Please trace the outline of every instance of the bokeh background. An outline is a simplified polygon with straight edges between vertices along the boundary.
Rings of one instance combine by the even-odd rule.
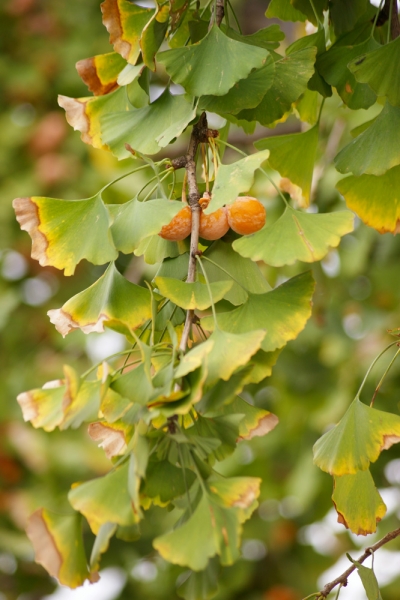
[[[132,544],[114,540],[102,563],[102,580],[97,584],[72,592],[60,587],[33,559],[33,550],[23,531],[28,515],[39,506],[63,511],[71,483],[107,472],[109,465],[101,450],[89,439],[84,426],[75,431],[44,433],[23,422],[16,395],[61,376],[64,362],[82,371],[125,345],[123,337],[110,331],[86,336],[78,330],[63,340],[50,323],[46,311],[61,306],[66,300],[95,281],[104,270],[83,261],[70,279],[51,268],[42,268],[30,258],[30,238],[18,228],[11,205],[13,197],[32,195],[66,198],[88,198],[114,177],[129,170],[131,164],[84,144],[68,125],[57,103],[57,93],[78,98],[89,94],[73,67],[79,59],[110,51],[107,32],[101,23],[100,0],[3,0],[0,5],[0,462],[0,600],[78,599],[115,600],[176,600],[176,587],[187,575],[183,569],[166,564],[152,549],[151,539],[165,527],[165,512],[155,507],[144,524],[142,539]],[[337,523],[331,500],[332,480],[312,464],[312,444],[331,424],[337,422],[352,399],[372,359],[392,340],[386,330],[400,326],[400,240],[388,234],[383,236],[359,223],[356,228],[322,263],[311,266],[317,283],[313,315],[304,332],[284,350],[270,378],[246,391],[246,399],[279,415],[280,425],[266,437],[239,444],[236,453],[219,466],[222,473],[261,476],[263,483],[259,509],[245,526],[242,558],[235,566],[221,570],[218,600],[299,600],[342,572],[349,565],[344,552],[357,556],[362,548],[398,526],[400,511],[400,447],[384,453],[371,470],[389,510],[374,536],[356,538]],[[373,109],[352,114],[334,95],[325,106],[314,199],[322,212],[344,206],[334,187],[338,175],[330,164],[337,150],[350,138],[349,129],[371,118]],[[394,542],[376,555],[375,564],[385,600],[399,600],[400,542]],[[268,3],[264,0],[235,0],[234,4],[245,32],[251,33],[268,24],[264,14]],[[376,408],[399,412],[400,363],[394,365],[378,396]],[[146,182],[141,175],[122,180],[105,195],[108,202],[125,202]],[[132,282],[151,278],[156,270],[136,258],[122,257],[117,265]],[[259,177],[251,191],[265,203],[270,219],[276,218],[283,209],[271,186]],[[299,264],[281,269],[262,268],[273,286],[310,267]],[[230,139],[247,152],[253,151],[251,141],[268,133],[261,127],[248,139],[240,129],[232,128]],[[391,356],[389,352],[372,374],[362,397],[368,402]],[[340,599],[364,600],[365,596],[355,574]],[[294,116],[269,133],[300,131],[300,124]],[[291,42],[304,32],[304,25],[281,24]],[[185,138],[166,151],[172,156],[183,153]],[[161,83],[153,79],[152,94],[157,95]],[[89,531],[84,531],[88,547],[93,541]]]

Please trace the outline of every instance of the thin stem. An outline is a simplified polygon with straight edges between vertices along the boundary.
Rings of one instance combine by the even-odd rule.
[[[316,19],[318,25],[318,29],[321,29],[322,25],[322,23],[319,18],[314,4],[313,0],[310,0],[310,3]]]
[[[187,483],[186,472],[184,465],[182,454],[182,450],[180,445],[179,443],[177,444],[178,450],[178,456],[182,471],[185,490],[187,498],[190,515],[192,515],[192,507],[190,499],[189,491]]]
[[[393,7],[393,2],[395,1],[397,5],[397,0],[392,0],[390,1],[389,14],[389,20],[388,25],[387,38],[386,43],[388,43],[390,42],[391,30],[392,17]]]
[[[168,200],[171,201],[175,189],[176,183],[176,173],[174,168],[172,175],[172,177],[173,177],[171,190],[169,195]]]
[[[302,599],[305,600],[310,600],[312,598],[318,597],[320,598],[321,597],[320,592],[317,592],[313,593]]]
[[[217,317],[211,289],[207,274],[202,264],[202,262],[199,256],[196,256],[197,260],[199,263],[204,276],[209,294],[211,305],[214,320],[215,324],[215,327],[218,327],[217,322]]]
[[[372,407],[374,404],[375,399],[379,391],[384,380],[393,364],[400,353],[400,348],[399,348],[393,357],[385,371],[382,376],[376,388],[371,401],[370,406]]]
[[[259,169],[270,182],[273,186],[287,207],[289,206],[289,204],[282,192],[273,180],[267,173],[263,168],[259,167]],[[247,154],[231,144],[223,140],[219,139],[218,138],[218,142],[223,144],[228,147],[236,151],[240,154],[246,157],[249,155]]]
[[[341,583],[338,589],[337,596],[336,594],[335,600],[338,600],[340,592],[342,588],[342,584]]]
[[[162,177],[161,177],[155,186],[153,186],[153,187],[143,199],[142,202],[146,202],[148,199],[153,193],[160,185],[173,171],[173,169],[169,169],[167,173]]]
[[[217,267],[231,278],[236,283],[243,289],[245,289],[243,285],[233,276],[223,267],[217,263],[210,259],[205,255],[203,253],[202,258],[203,259],[204,259],[211,263],[212,264]]]
[[[377,12],[374,19],[373,26],[371,31],[370,38],[372,38],[373,37],[377,22],[379,15],[381,11],[384,0],[381,0],[381,1],[377,9]]]
[[[364,378],[356,395],[356,398],[359,398],[360,395],[368,377],[371,371],[380,358],[385,354],[387,350],[388,350],[392,347],[399,344],[398,340],[388,345],[372,362],[366,373],[366,374]]]
[[[242,30],[238,19],[230,1],[231,0],[226,0],[227,6],[229,6],[230,9],[232,13],[237,26],[240,34],[242,34]]]
[[[172,320],[178,307],[176,304],[173,310],[169,319],[169,320],[172,324]],[[161,342],[167,330],[167,326],[165,326],[163,330],[159,339],[159,343]]]
[[[318,593],[320,598],[326,598],[333,589],[338,585],[346,586],[348,577],[354,572],[357,567],[356,564],[352,564],[349,568],[333,581],[325,585],[323,589]],[[366,549],[364,553],[354,562],[361,564],[374,552],[384,545],[400,536],[400,528],[392,531],[387,534],[380,540],[372,546]],[[312,597],[311,595],[306,598]]]
[[[322,100],[318,116],[317,123],[315,123],[319,125],[322,113],[323,107],[325,102],[325,98],[322,98]]]
[[[110,187],[115,183],[119,181],[132,174],[150,167],[150,165],[146,164],[120,176],[105,185],[98,193],[100,194]],[[166,161],[162,161],[160,162],[164,162]],[[158,163],[156,164],[160,164],[162,163]]]
[[[228,13],[229,11],[227,10],[228,4],[227,0],[225,3],[225,19],[227,27],[230,28],[229,14]]]

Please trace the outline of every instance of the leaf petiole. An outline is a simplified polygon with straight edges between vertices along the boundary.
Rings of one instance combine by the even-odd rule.
[[[356,398],[359,398],[368,377],[373,368],[378,361],[386,352],[388,350],[399,343],[398,341],[394,342],[393,342],[386,347],[372,362],[366,373],[366,374],[362,382],[356,395]],[[397,357],[397,352],[396,355]]]

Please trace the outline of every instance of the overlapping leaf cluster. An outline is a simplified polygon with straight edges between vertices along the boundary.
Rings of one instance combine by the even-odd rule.
[[[284,36],[276,24],[246,36],[230,26],[227,18],[219,27],[206,7],[201,11],[185,0],[170,0],[149,9],[125,0],[106,0],[102,5],[103,20],[115,51],[78,62],[78,72],[94,95],[83,98],[59,97],[69,122],[92,147],[109,151],[119,159],[130,158],[155,172],[156,185],[145,198],[140,191],[125,205],[106,204],[101,191],[88,199],[72,200],[41,197],[19,198],[13,202],[19,223],[32,237],[32,256],[42,265],[51,265],[71,276],[82,258],[107,268],[98,280],[57,309],[49,310],[49,317],[63,337],[77,328],[86,333],[103,331],[105,326],[124,334],[131,345],[123,365],[112,358],[81,376],[66,365],[64,378],[18,396],[25,420],[48,431],[89,424],[89,436],[103,447],[113,466],[107,476],[74,485],[69,494],[70,505],[86,519],[96,539],[89,562],[84,554],[78,515],[61,517],[42,509],[33,514],[28,530],[39,560],[60,582],[75,588],[87,578],[95,579],[101,556],[113,535],[125,540],[135,540],[140,534],[140,522],[152,504],[175,512],[175,529],[154,539],[154,546],[167,561],[193,569],[190,582],[182,587],[183,596],[192,599],[198,576],[207,589],[213,576],[210,559],[216,556],[223,566],[238,559],[242,526],[256,507],[260,480],[253,477],[223,478],[214,466],[233,452],[238,441],[267,433],[277,425],[277,416],[246,403],[239,395],[246,385],[268,377],[281,349],[301,332],[310,316],[314,282],[307,271],[271,289],[256,261],[275,267],[321,260],[353,227],[353,215],[348,211],[320,214],[305,211],[312,198],[313,167],[318,151],[321,99],[332,94],[333,85],[350,108],[366,108],[386,93],[389,101],[376,121],[353,142],[358,148],[345,149],[337,156],[337,169],[355,174],[338,187],[344,186],[369,175],[380,181],[397,169],[395,135],[391,133],[393,157],[375,162],[372,140],[381,132],[380,122],[391,122],[398,99],[378,75],[368,79],[362,65],[396,42],[380,46],[374,36],[369,3],[353,12],[347,9],[346,18],[354,21],[350,28],[332,2],[331,17],[336,40],[327,51],[321,20],[327,3],[271,1],[267,15],[292,20],[309,18],[319,26],[318,31],[288,47],[284,56],[275,51]],[[261,139],[255,145],[258,152],[215,169],[208,213],[234,202],[238,195],[250,191],[256,171],[267,161],[288,182],[287,189],[298,202],[293,206],[284,195],[285,211],[279,219],[253,235],[202,244],[196,281],[186,283],[189,259],[188,242],[169,242],[157,235],[183,207],[176,196],[174,165],[168,158],[154,162],[148,157],[163,151],[207,110],[250,132],[258,123],[271,128],[295,112],[312,127],[298,133]],[[364,491],[359,502],[367,502],[368,523],[360,524],[359,515],[348,515],[354,507],[337,508],[351,528],[366,533],[384,511],[367,469],[385,443],[384,436],[399,435],[392,417],[369,432],[369,420],[353,415],[368,449],[367,459],[338,451],[338,464],[322,466],[336,476],[335,503],[340,507],[354,488]],[[119,252],[139,256],[160,267],[154,280],[141,285],[128,281],[115,265]],[[150,84],[155,71],[165,71],[169,79],[158,98],[150,100]],[[187,311],[195,311],[189,350],[179,344]],[[172,180],[170,198],[153,197],[168,177]],[[336,457],[330,446],[321,456]],[[339,439],[350,445],[348,431]],[[357,400],[351,410],[362,411]],[[46,531],[47,545],[40,541]]]

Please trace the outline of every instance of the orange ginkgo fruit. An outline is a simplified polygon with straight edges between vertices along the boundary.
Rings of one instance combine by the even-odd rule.
[[[233,231],[242,235],[247,235],[258,231],[264,226],[266,219],[266,212],[264,206],[255,198],[247,196],[242,197],[238,197],[233,204],[227,206],[227,218],[229,225]]]
[[[207,240],[215,240],[219,239],[225,235],[229,229],[228,221],[225,207],[220,208],[210,214],[204,214],[203,211],[208,205],[211,199],[204,197],[199,200],[202,211],[200,217],[200,226],[199,233],[201,237]]]
[[[191,231],[192,217],[192,212],[189,206],[185,205],[173,218],[168,225],[163,226],[159,234],[162,238],[171,241],[180,241],[184,239],[189,235]]]

